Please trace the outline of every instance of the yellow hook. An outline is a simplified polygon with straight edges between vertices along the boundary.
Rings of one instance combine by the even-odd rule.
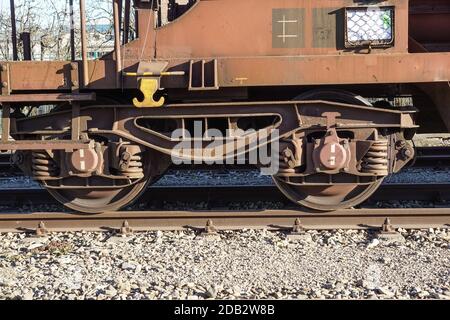
[[[139,80],[139,90],[143,93],[144,97],[143,101],[140,101],[136,98],[133,99],[133,103],[135,107],[141,108],[150,107],[162,107],[165,101],[164,97],[162,97],[157,101],[154,100],[154,95],[159,88],[158,79],[146,78],[142,78],[144,79]]]

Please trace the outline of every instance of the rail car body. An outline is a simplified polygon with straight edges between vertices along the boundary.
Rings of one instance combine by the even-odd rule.
[[[224,161],[243,156],[266,145],[280,145],[276,157],[280,167],[273,174],[275,183],[293,201],[314,210],[333,210],[359,204],[369,197],[389,174],[396,173],[415,157],[411,140],[417,130],[428,132],[450,131],[450,2],[441,0],[354,1],[350,0],[239,0],[133,1],[137,11],[137,40],[120,44],[119,0],[114,0],[115,51],[97,60],[87,60],[84,46],[81,61],[2,61],[0,74],[2,86],[0,101],[3,110],[1,150],[16,150],[15,160],[22,170],[42,183],[59,201],[78,211],[99,212],[118,209],[138,197],[144,188],[163,174],[174,158],[195,161]],[[50,103],[56,106],[50,113],[39,116],[25,116],[22,108]],[[206,128],[223,134],[221,149],[211,147]],[[195,122],[202,125],[200,137],[193,137]],[[123,31],[129,33],[129,19],[124,19]],[[171,134],[177,129],[189,133],[176,137]],[[411,103],[405,106],[394,103],[400,98]],[[183,153],[176,150],[180,143],[185,143]],[[15,141],[7,141],[10,134]]]

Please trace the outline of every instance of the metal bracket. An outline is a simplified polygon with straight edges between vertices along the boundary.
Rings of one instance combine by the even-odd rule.
[[[336,119],[339,117],[341,117],[341,114],[337,112],[326,112],[321,115],[326,118],[327,128],[327,130],[329,130],[333,128],[336,128]]]
[[[188,90],[191,91],[219,90],[218,69],[218,63],[217,59],[214,59],[210,61],[203,60],[195,62],[194,60],[190,60],[189,77],[189,86]]]
[[[9,64],[1,64],[0,67],[0,94],[3,95],[9,95],[11,91],[10,90],[10,71]]]
[[[74,62],[73,61],[70,65],[70,81],[69,86],[71,87],[71,91],[74,93],[78,93],[79,92],[80,84],[79,74],[78,63]]]
[[[164,104],[165,100],[162,96],[158,101],[154,101],[154,95],[160,88],[160,78],[163,76],[185,76],[185,71],[162,71],[167,68],[168,62],[164,61],[152,61],[150,62],[140,61],[137,72],[123,72],[122,75],[126,77],[137,77],[139,89],[144,94],[144,100],[140,102],[137,98],[133,99],[133,105],[139,108],[150,107],[160,107]]]
[[[37,229],[35,231],[35,235],[38,237],[43,237],[47,236],[49,232],[44,222],[42,220],[38,225]]]
[[[144,97],[143,101],[140,101],[136,98],[133,99],[133,103],[135,107],[141,108],[148,107],[161,107],[165,101],[164,97],[162,97],[157,101],[154,100],[154,95],[159,88],[159,80],[155,78],[143,78],[139,80],[139,90],[143,93]]]
[[[3,104],[2,108],[0,109],[4,110],[2,112],[1,124],[2,122],[1,141],[3,143],[8,143],[9,140],[11,123],[10,117],[11,109],[9,104]]]

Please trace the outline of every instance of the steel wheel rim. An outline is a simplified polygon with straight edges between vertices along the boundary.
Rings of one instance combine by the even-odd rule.
[[[383,182],[384,177],[372,183],[365,185],[352,184],[346,185],[314,186],[298,186],[290,185],[274,175],[272,178],[279,189],[287,198],[303,207],[319,211],[332,211],[349,208],[360,204],[367,200],[372,195],[376,192]],[[373,106],[370,102],[360,96],[347,91],[330,89],[319,89],[303,93],[295,98],[295,100],[322,100],[366,106]]]
[[[282,181],[278,177],[273,177],[274,182],[282,193],[290,200],[304,207],[315,210],[322,211],[334,211],[349,208],[360,204],[367,200],[372,195],[376,192],[385,179],[380,179],[373,183],[366,185],[348,185],[348,189],[342,189],[342,193],[335,192],[340,186],[335,185],[327,187],[308,186],[300,187],[290,185]],[[320,191],[324,191],[321,195]]]
[[[116,211],[124,207],[133,203],[145,190],[149,181],[148,179],[123,189],[107,189],[103,191],[102,190],[93,188],[84,192],[76,189],[62,190],[52,189],[46,188],[49,193],[59,202],[68,208],[80,213],[95,214],[111,211]]]

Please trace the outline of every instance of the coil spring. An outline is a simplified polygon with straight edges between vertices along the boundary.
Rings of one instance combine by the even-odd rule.
[[[144,175],[142,156],[139,154],[129,155],[125,158],[120,167],[119,174],[132,178],[139,179],[137,178],[142,178]]]
[[[367,153],[362,160],[362,164],[361,165],[362,171],[366,173],[370,173],[382,176],[387,176],[389,172],[388,159],[388,141],[375,141]]]
[[[33,176],[36,178],[43,178],[55,176],[57,175],[57,171],[56,166],[53,160],[47,152],[43,151],[37,151],[32,153],[32,166]]]

